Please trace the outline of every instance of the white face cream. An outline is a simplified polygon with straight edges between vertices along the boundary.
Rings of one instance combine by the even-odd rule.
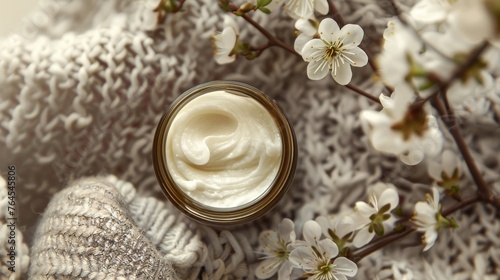
[[[195,201],[208,206],[219,208],[228,208],[241,206],[253,201],[266,192],[272,184],[279,170],[282,156],[282,141],[279,127],[273,117],[264,106],[252,98],[227,92],[223,90],[216,90],[196,97],[181,108],[175,116],[169,128],[165,144],[165,153],[168,171],[173,180],[179,188]]]

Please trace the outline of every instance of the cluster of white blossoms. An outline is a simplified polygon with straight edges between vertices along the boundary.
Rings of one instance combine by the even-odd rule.
[[[348,258],[352,256],[351,252],[364,248],[376,237],[380,238],[392,232],[404,230],[394,228],[399,220],[409,220],[393,213],[400,205],[398,193],[395,186],[389,183],[380,182],[368,188],[372,191],[367,202],[358,201],[352,210],[335,216],[321,217],[305,222],[302,232],[303,239],[297,239],[293,222],[289,219],[284,219],[277,230],[269,230],[262,232],[259,239],[260,245],[258,252],[262,255],[261,262],[257,267],[255,274],[260,279],[267,279],[278,273],[278,279],[300,278],[305,279],[344,279],[355,276],[358,269],[356,264]],[[453,219],[444,217],[441,212],[440,195],[438,189],[433,187],[433,196],[427,194],[426,201],[417,202],[409,224],[404,225],[422,233],[422,240],[425,245],[424,251],[432,247],[438,236],[438,231],[443,228],[454,228],[458,226]]]
[[[453,106],[459,105],[474,93],[485,93],[494,86],[493,71],[500,63],[500,50],[494,46],[500,46],[500,36],[496,29],[500,24],[500,17],[497,7],[499,1],[489,0],[420,0],[411,10],[409,14],[404,14],[389,21],[388,26],[383,35],[384,43],[382,51],[376,56],[377,74],[379,80],[389,88],[395,89],[390,96],[380,95],[381,111],[365,111],[361,113],[361,119],[372,146],[380,152],[396,155],[406,164],[413,165],[420,163],[426,156],[435,157],[441,152],[444,140],[435,117],[428,106],[415,106],[415,102],[423,99],[436,92],[439,86],[435,80],[446,81],[455,75],[457,70],[484,41],[490,42],[491,46],[479,56],[476,62],[446,86],[446,97]],[[257,0],[243,5],[234,13],[240,15],[257,10],[271,12],[281,8],[290,16],[296,20],[295,25],[298,34],[293,47],[307,64],[307,76],[312,80],[321,80],[329,74],[339,85],[346,85],[351,82],[353,74],[351,67],[362,67],[368,63],[368,55],[359,47],[365,33],[359,25],[350,24],[340,27],[336,21],[326,15],[330,9],[327,0]],[[238,29],[233,20],[225,19],[225,27],[221,34],[214,36],[215,58],[220,64],[233,62],[238,54],[243,54],[251,60],[257,55],[248,44],[241,43],[238,39]],[[318,21],[317,15],[325,18]]]
[[[397,17],[390,21],[383,35],[385,44],[376,61],[379,68],[379,76],[382,82],[395,89],[390,98],[381,94],[380,99],[383,108],[380,112],[365,111],[360,114],[372,145],[376,150],[397,156],[405,163],[410,165],[419,164],[428,154],[430,159],[440,154],[444,140],[432,111],[424,106],[415,106],[415,102],[430,96],[439,90],[437,79],[444,82],[451,81],[445,90],[446,98],[453,108],[459,107],[467,100],[474,98],[471,102],[480,102],[477,97],[485,94],[494,87],[493,79],[495,70],[500,64],[500,51],[497,47],[499,41],[498,32],[490,31],[500,23],[498,9],[493,9],[494,5],[498,5],[498,1],[480,0],[458,0],[450,1],[422,0],[417,3],[408,14],[402,14],[403,23]],[[458,70],[476,50],[480,49],[484,42],[491,43],[463,73],[457,75]]]
[[[260,240],[261,247],[260,251],[263,255],[263,261],[257,266],[255,274],[260,279],[267,279],[278,273],[278,280],[303,277],[309,279],[328,279],[346,280],[347,276],[352,277],[356,275],[358,269],[355,263],[343,256],[338,255],[340,251],[336,242],[332,239],[331,234],[335,234],[329,226],[328,221],[324,224],[311,220],[305,223],[303,229],[303,236],[304,240],[295,240],[294,223],[288,219],[284,219],[280,225],[277,231],[268,230],[261,233]],[[321,238],[323,233],[325,238]]]
[[[345,279],[356,275],[358,268],[352,260],[358,260],[356,254],[365,250],[371,252],[370,244],[390,233],[396,234],[416,231],[421,234],[425,252],[434,245],[442,228],[457,228],[456,222],[447,216],[452,210],[443,211],[440,200],[443,195],[461,202],[460,185],[463,175],[460,160],[452,150],[443,150],[445,140],[438,121],[436,109],[449,130],[452,122],[444,119],[468,100],[479,103],[478,96],[491,92],[500,73],[500,0],[419,0],[410,10],[389,20],[383,35],[383,46],[371,64],[374,71],[373,82],[385,87],[391,93],[379,95],[380,108],[360,112],[361,124],[371,145],[376,151],[396,156],[406,165],[417,165],[425,160],[432,185],[432,194],[426,194],[426,200],[415,203],[413,214],[404,215],[396,187],[388,183],[378,183],[368,189],[368,201],[357,201],[350,212],[330,217],[318,217],[305,223],[302,232],[302,239],[297,238],[293,221],[285,218],[277,230],[265,230],[259,238],[262,261],[255,270],[258,279],[267,279],[277,274],[279,279]],[[292,53],[300,55],[307,64],[307,77],[312,80],[320,80],[330,74],[335,82],[377,101],[375,97],[351,84],[353,73],[351,67],[364,67],[370,59],[360,45],[364,36],[364,30],[357,24],[346,24],[342,26],[328,15],[329,7],[327,0],[256,0],[241,6],[237,11],[234,7],[228,10],[239,16],[257,10],[267,13],[282,9],[295,20],[296,37],[293,48],[282,47]],[[220,64],[234,61],[237,54],[244,53],[251,60],[256,56],[247,55],[253,48],[238,41],[238,28],[227,19],[223,32],[214,37],[215,58]],[[271,39],[269,45],[280,45]]]
[[[316,19],[315,12],[324,15],[329,11],[327,0],[260,0],[253,4],[243,6],[236,13],[244,13],[258,9],[270,12],[282,7],[292,18],[296,19],[295,28],[299,33],[294,44],[294,49],[308,63],[307,72],[308,77],[313,80],[319,80],[325,78],[329,72],[334,80],[341,85],[347,85],[352,80],[352,72],[351,67],[364,67],[368,61],[367,55],[359,46],[365,33],[359,25],[348,24],[340,28],[337,22],[330,18],[325,18],[320,22]],[[224,30],[219,34],[213,37],[216,62],[220,64],[233,62],[238,52],[238,29],[234,27],[234,22],[225,20]]]

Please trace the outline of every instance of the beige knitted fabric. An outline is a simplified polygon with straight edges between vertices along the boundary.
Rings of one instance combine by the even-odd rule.
[[[135,223],[128,209],[126,198],[121,195],[116,187],[102,179],[89,178],[75,182],[52,198],[39,224],[31,251],[30,279],[73,279],[77,278],[102,279],[181,279],[173,267],[160,253],[149,239]]]
[[[308,81],[304,61],[278,48],[271,48],[253,61],[239,60],[235,63],[222,66],[214,62],[209,37],[222,29],[222,12],[214,0],[187,0],[182,11],[168,17],[162,26],[155,26],[156,15],[152,11],[159,0],[74,0],[43,0],[37,13],[29,17],[23,33],[0,40],[0,168],[15,164],[18,176],[19,230],[21,270],[15,277],[25,278],[29,264],[33,275],[68,275],[88,272],[87,277],[118,273],[127,278],[142,276],[134,263],[165,264],[161,267],[148,268],[151,275],[178,275],[183,279],[255,279],[254,270],[259,261],[257,237],[262,230],[275,228],[283,217],[295,221],[298,236],[304,222],[319,215],[334,214],[365,198],[367,186],[378,181],[395,183],[405,200],[406,211],[429,190],[423,187],[426,164],[409,168],[393,158],[373,151],[361,129],[358,111],[377,106],[336,85],[330,80]],[[279,103],[294,126],[300,150],[296,175],[291,190],[271,213],[253,223],[229,230],[210,228],[188,221],[165,200],[157,183],[151,160],[152,140],[157,122],[172,100],[186,89],[211,80],[238,80],[259,88]],[[480,279],[500,274],[499,219],[491,208],[478,206],[475,211],[464,213],[459,220],[460,230],[441,235],[433,249],[422,255],[418,238],[405,240],[402,246],[377,252],[361,262],[357,279],[394,279],[401,275],[409,279],[466,279],[474,274]],[[478,135],[466,139],[486,180],[494,182],[500,173],[500,154],[491,152],[500,150],[498,123],[495,112],[500,112],[500,79],[495,90],[455,111],[469,120],[461,123],[465,135]],[[364,42],[376,52],[384,28],[392,15],[385,1],[371,0],[335,1],[346,21],[360,23],[365,30]],[[289,44],[293,44],[293,20],[282,13],[254,13],[254,19]],[[383,91],[369,67],[354,70],[353,83],[375,95]],[[255,45],[266,43],[264,37],[240,18],[236,18],[242,31],[239,37]],[[122,259],[96,254],[104,262],[79,263],[72,255],[89,256],[89,245],[96,252],[113,252]],[[42,240],[61,241],[53,244],[70,248],[65,258],[42,258],[52,247]],[[473,184],[466,173],[464,192],[471,192]],[[0,256],[5,256],[5,236],[0,236]],[[109,224],[92,217],[108,217]],[[70,225],[60,222],[70,218],[76,222]],[[401,1],[403,10],[412,0]],[[119,247],[128,240],[132,242],[124,248]],[[94,179],[72,181],[87,176]],[[31,246],[31,262],[26,244]],[[82,204],[67,202],[68,197]],[[145,255],[132,254],[142,249]],[[7,266],[3,262],[0,271],[4,272]],[[116,241],[107,243],[100,237]],[[500,191],[500,183],[493,186]]]

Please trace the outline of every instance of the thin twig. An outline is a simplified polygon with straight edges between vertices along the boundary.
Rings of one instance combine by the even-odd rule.
[[[448,208],[443,211],[442,212],[441,214],[446,217],[448,215],[458,210],[459,209],[464,209],[468,206],[480,201],[480,197],[476,195],[467,199],[465,199],[460,202],[455,204]]]
[[[241,17],[253,26],[260,32],[269,40],[270,44],[280,47],[295,55],[300,56],[295,50],[277,38],[258,23],[252,19],[252,18],[245,14],[244,13]],[[238,7],[231,3],[231,4],[227,5],[233,10],[231,11],[237,11]]]
[[[381,103],[378,97],[376,97],[357,87],[351,84],[348,84],[344,86],[349,89],[350,89],[355,92],[363,96],[368,98],[369,99],[378,103],[381,104]]]

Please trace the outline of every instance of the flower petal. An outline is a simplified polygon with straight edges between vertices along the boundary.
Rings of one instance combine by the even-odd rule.
[[[370,140],[374,148],[379,151],[387,153],[396,154],[404,153],[407,149],[407,145],[403,139],[402,140],[401,134],[397,133],[388,126],[386,127],[380,127],[372,131],[370,135]]]
[[[439,210],[440,194],[438,188],[434,187],[432,188],[433,194],[433,203],[435,203],[431,206],[433,206],[435,211],[437,211]]]
[[[375,232],[369,232],[368,227],[365,227],[358,231],[353,241],[354,246],[358,248],[359,248],[367,244],[372,240],[375,235]]]
[[[426,226],[433,225],[437,222],[435,217],[436,213],[436,209],[435,209],[430,205],[426,202],[420,201],[415,204],[416,219],[417,219],[421,222],[425,223]]]
[[[442,166],[438,163],[432,159],[427,161],[427,170],[430,177],[436,181],[437,181],[441,180],[441,176]]]
[[[378,127],[382,125],[390,126],[392,122],[391,118],[386,114],[371,110],[363,110],[361,113],[360,117],[363,121],[368,122],[371,126],[376,127]]]
[[[214,56],[215,61],[219,64],[227,64],[235,61],[236,57],[236,55],[229,56],[226,54],[219,53]]]
[[[298,35],[294,42],[294,50],[298,52],[300,54],[302,54],[302,51],[307,42],[309,42],[312,38],[311,36],[304,33],[302,33]]]
[[[259,238],[259,242],[266,250],[266,248],[271,251],[278,249],[280,249],[279,244],[279,240],[278,236],[276,232],[272,230],[267,230],[260,233]]]
[[[338,280],[347,280],[347,277],[345,275],[337,273],[333,273],[333,274],[335,278],[333,279]]]
[[[278,234],[287,242],[291,241],[291,235],[294,230],[295,225],[294,224],[290,219],[285,218],[280,224],[278,228]],[[295,237],[295,234],[293,234],[293,237]]]
[[[361,201],[358,202],[356,202],[355,207],[356,212],[363,217],[367,218],[376,213],[378,211],[365,202]]]
[[[333,63],[338,63],[335,69],[335,65],[332,69],[331,74],[335,81],[341,85],[346,85],[351,81],[352,77],[352,72],[350,64],[346,61],[338,61],[338,58],[335,59],[337,60]]]
[[[313,61],[308,64],[307,71],[307,75],[309,79],[314,80],[320,80],[324,78],[328,73],[329,69],[326,62],[322,59],[319,61]],[[305,46],[303,50],[308,49]]]
[[[360,44],[363,38],[364,34],[364,32],[362,28],[358,25],[354,24],[346,24],[340,31],[339,38],[343,39],[344,44],[344,48],[350,49],[354,48]]]
[[[317,32],[317,31],[316,27],[312,25],[311,20],[312,19],[306,19],[300,18],[302,19],[298,19],[295,23],[295,28],[301,32],[301,34],[306,34],[312,36],[316,34]]]
[[[255,274],[257,278],[262,279],[267,279],[273,276],[278,270],[281,264],[281,259],[279,258],[270,258],[261,262],[257,267],[255,271]]]
[[[222,44],[225,48],[227,50],[231,51],[234,47],[236,43],[237,37],[237,33],[235,29],[231,27],[227,27],[223,29],[220,39]]]
[[[354,231],[355,229],[354,219],[350,216],[345,216],[341,218],[341,220],[336,223],[335,226],[334,230],[338,237],[341,238]]]
[[[394,100],[389,96],[383,95],[385,94],[380,94],[379,97],[379,99],[384,109],[390,109],[392,110],[394,108],[395,104]]]
[[[426,251],[431,248],[434,244],[438,236],[438,234],[434,227],[428,229],[427,230],[424,235],[423,241],[424,241],[426,245],[423,250],[424,251]]]
[[[390,204],[390,210],[392,210],[397,206],[399,202],[399,198],[398,194],[395,189],[389,188],[388,188],[381,194],[379,199],[378,200],[378,204],[379,208],[381,208],[385,206],[386,204]]]
[[[328,13],[329,9],[328,5],[327,0],[315,0],[315,10],[319,13],[323,15],[326,15],[324,14]]]
[[[356,48],[350,49],[348,50],[343,52],[347,58],[348,57],[351,61],[350,64],[355,67],[361,67],[365,66],[368,62],[368,58],[366,54],[363,50],[358,47],[354,47]]]
[[[278,271],[278,280],[288,280],[292,278],[290,277],[293,267],[289,261],[285,261],[287,262],[284,262]]]
[[[330,217],[320,216],[315,219],[315,220],[320,226],[322,230],[323,235],[329,237],[328,229],[333,229]]]
[[[325,257],[329,259],[333,258],[337,256],[339,252],[337,245],[330,239],[326,238],[328,239],[324,239],[318,242],[319,247],[318,249],[323,255]]]
[[[308,246],[304,246],[306,247],[300,247],[296,248],[290,253],[289,258],[290,263],[295,267],[303,269],[315,269],[317,264],[317,263],[316,259],[314,255],[314,251]]]
[[[458,159],[454,152],[453,152],[450,150],[444,150],[442,154],[442,166],[444,171],[450,176],[452,175],[454,170],[458,167]]]
[[[225,15],[224,16],[224,26],[227,27],[231,27],[234,31],[236,35],[239,34],[239,27],[235,20],[233,16]]]
[[[285,10],[287,10],[292,17],[297,18],[309,18],[313,16],[314,10],[314,5],[313,1],[294,0],[290,0],[285,2]]]
[[[339,35],[340,29],[336,21],[330,18],[324,18],[320,23],[318,30],[319,36],[320,34],[321,39],[325,40],[330,43],[336,41]]]
[[[322,40],[318,39],[312,39],[305,44],[303,49],[302,50],[302,57],[306,62],[310,62],[314,61],[314,60],[318,54],[322,54],[326,49],[326,47]]]
[[[357,273],[358,269],[357,265],[352,261],[344,257],[340,257],[335,260],[333,264],[336,266],[335,270],[341,273],[350,277],[354,277]]]
[[[303,233],[304,239],[309,245],[314,246],[315,246],[320,239],[322,233],[321,226],[316,222],[312,220],[309,220],[304,224],[303,229]]]

